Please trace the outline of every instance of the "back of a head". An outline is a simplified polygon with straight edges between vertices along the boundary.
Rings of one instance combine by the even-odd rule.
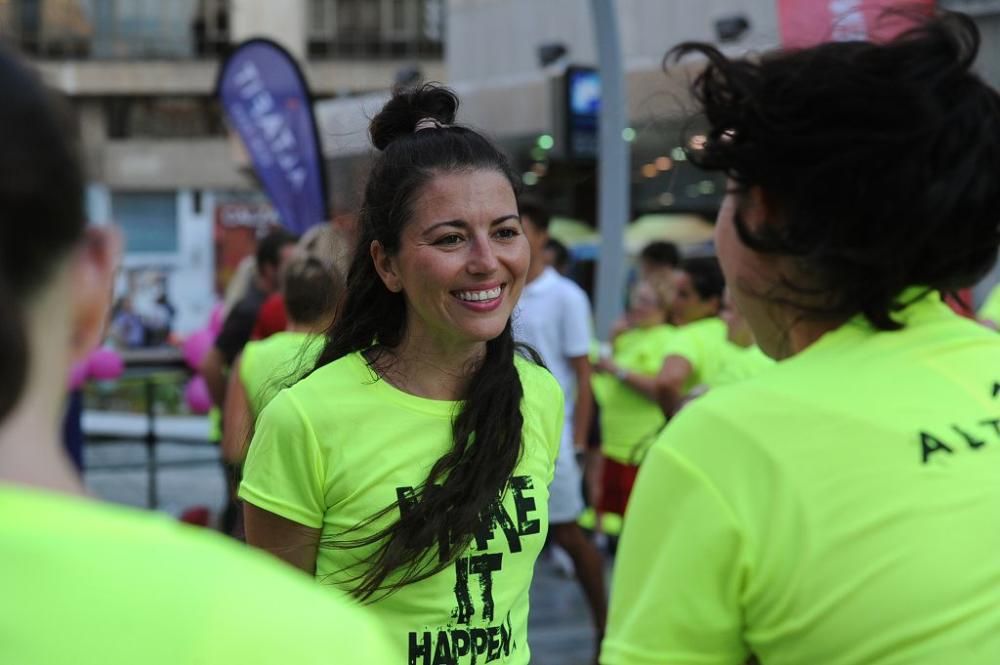
[[[83,178],[68,104],[45,87],[20,59],[6,49],[0,48],[0,87],[7,92],[4,104],[0,108],[0,375],[3,379],[0,389],[0,418],[4,417],[14,405],[23,386],[29,361],[24,316],[24,310],[35,293],[45,286],[59,262],[81,238],[85,224]]]
[[[690,277],[692,286],[703,301],[714,297],[720,299],[720,304],[725,288],[725,280],[718,261],[714,256],[688,258],[681,262],[679,268]]]
[[[641,251],[639,256],[640,260],[661,267],[675,268],[679,265],[681,258],[680,252],[677,246],[673,243],[665,241],[655,241],[646,245]]]
[[[282,289],[286,309],[290,320],[301,325],[312,325],[326,321],[332,316],[343,293],[343,282],[336,270],[316,256],[301,253],[289,261],[283,272]]]
[[[914,284],[948,292],[974,284],[995,263],[1000,239],[1000,96],[972,71],[980,40],[975,23],[963,14],[943,14],[885,45],[862,42],[829,43],[798,51],[775,52],[757,60],[731,60],[708,44],[682,44],[667,56],[695,52],[708,56],[708,66],[693,86],[709,126],[705,148],[691,152],[691,159],[701,167],[726,173],[743,192],[758,186],[773,220],[751,231],[737,210],[734,223],[743,243],[760,253],[791,257],[800,274],[780,286],[782,300],[800,303],[803,311],[815,317],[835,321],[861,313],[881,330],[899,327],[890,314],[902,305],[895,300],[905,288]]]
[[[281,258],[282,250],[287,246],[295,244],[298,240],[297,236],[284,229],[274,229],[258,242],[255,258],[258,271],[266,267],[278,267],[281,262]]]
[[[520,213],[522,218],[527,217],[537,230],[544,231],[548,231],[551,221],[552,215],[548,208],[538,199],[525,196],[520,199],[518,203]]]

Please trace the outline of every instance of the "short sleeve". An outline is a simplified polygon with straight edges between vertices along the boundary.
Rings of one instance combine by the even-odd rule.
[[[588,355],[590,351],[592,338],[592,321],[590,305],[585,293],[573,285],[566,289],[566,297],[564,301],[565,310],[561,322],[561,342],[566,357],[575,358]]]
[[[321,528],[326,509],[325,490],[325,462],[317,440],[303,412],[289,391],[282,391],[265,407],[257,421],[255,432],[249,449],[239,493],[240,498],[258,507],[295,522],[314,528]]]
[[[614,574],[607,635],[602,645],[601,662],[605,665],[653,665],[740,665],[749,655],[742,638],[741,585],[746,576],[744,538],[734,516],[721,495],[701,471],[671,447],[671,439],[693,435],[705,436],[709,423],[704,419],[692,418],[681,428],[668,427],[644,461],[628,509]]]
[[[697,335],[681,327],[672,338],[666,349],[667,351],[666,357],[676,355],[684,358],[696,369],[702,361],[703,350],[703,346],[702,342]]]

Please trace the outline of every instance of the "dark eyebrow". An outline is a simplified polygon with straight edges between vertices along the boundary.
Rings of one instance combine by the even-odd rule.
[[[454,227],[463,229],[468,227],[469,225],[466,221],[459,219],[455,219],[453,220],[448,220],[437,223],[425,230],[424,233],[430,233],[444,226]],[[510,214],[494,219],[490,225],[491,227],[510,220],[515,220],[520,221],[520,216],[516,214]]]

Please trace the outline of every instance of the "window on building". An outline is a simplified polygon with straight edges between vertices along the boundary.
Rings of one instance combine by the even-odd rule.
[[[118,192],[111,195],[112,215],[115,222],[120,228],[124,236],[126,253],[156,253],[169,254],[176,253],[179,247],[177,213],[177,196],[175,192]]]
[[[308,52],[310,57],[382,59],[394,59],[412,57],[440,57],[442,53],[442,24],[444,13],[444,0],[309,0],[309,14],[311,18],[308,35]]]
[[[177,59],[216,56],[229,44],[229,22],[230,0],[55,0],[17,0],[10,2],[0,2],[0,35],[12,41],[25,51],[39,57],[61,57],[107,59],[129,59],[160,58]]]
[[[104,101],[108,137],[112,139],[141,138],[160,138],[167,139],[188,138],[223,137],[226,133],[221,111],[216,100],[209,97],[111,97]]]

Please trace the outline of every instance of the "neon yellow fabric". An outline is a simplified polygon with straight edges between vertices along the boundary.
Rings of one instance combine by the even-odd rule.
[[[991,321],[1000,327],[1000,285],[996,285],[992,290],[978,312],[977,315],[979,319]]]
[[[240,495],[245,501],[301,524],[322,529],[323,539],[337,538],[394,501],[416,501],[414,490],[425,480],[432,465],[452,447],[451,422],[459,403],[426,399],[410,395],[375,377],[360,354],[355,353],[322,367],[292,387],[279,393],[261,413],[246,463]],[[388,626],[395,644],[409,654],[409,663],[530,663],[527,635],[528,595],[534,564],[546,535],[548,492],[563,425],[563,395],[558,384],[549,372],[519,357],[517,363],[523,388],[524,450],[505,494],[466,553],[451,568],[375,601],[370,607]],[[325,584],[350,589],[349,577],[360,572],[352,566],[372,548],[351,550],[321,545],[317,562],[317,578]],[[364,538],[399,517],[395,510],[391,516],[351,532],[346,538]]]
[[[22,665],[82,665],[265,664],[353,662],[405,663],[402,654],[392,651],[383,629],[368,612],[345,598],[326,593],[294,569],[208,531],[180,524],[166,517],[83,499],[5,485],[0,487],[0,581],[4,609],[0,613],[0,662]]]
[[[292,385],[314,367],[316,359],[323,348],[324,336],[285,331],[276,333],[263,340],[249,342],[244,348],[240,362],[240,379],[244,387],[254,420],[266,404],[282,389]]]
[[[630,503],[615,572],[608,630],[601,658],[604,665],[665,663],[734,665],[744,663],[750,650],[768,665],[825,664],[977,665],[1000,662],[1000,447],[1000,339],[994,333],[953,313],[933,293],[902,312],[904,330],[878,333],[858,318],[827,334],[803,352],[746,381],[712,391],[686,408],[667,428],[647,456]]]
[[[666,421],[657,403],[634,390],[612,375],[595,373],[591,376],[595,399],[600,407],[601,450],[605,456],[625,464],[636,464],[639,456]],[[612,358],[617,365],[629,371],[647,375],[656,375],[678,335],[677,328],[667,325],[661,325],[648,328],[637,328],[624,332],[614,340]]]
[[[717,388],[744,380],[773,365],[774,361],[768,357],[755,345],[747,347],[742,347],[724,340],[717,346],[709,363],[701,373],[701,383],[710,388]]]
[[[209,442],[219,443],[222,438],[222,428],[221,424],[222,418],[221,410],[217,407],[213,406],[208,413],[209,423]]]
[[[671,341],[671,346],[668,355],[678,355],[683,357],[690,363],[692,371],[683,387],[683,393],[687,394],[694,386],[709,385],[708,377],[719,364],[723,355],[728,352],[727,330],[724,322],[715,316],[693,322],[678,328],[676,336]]]

